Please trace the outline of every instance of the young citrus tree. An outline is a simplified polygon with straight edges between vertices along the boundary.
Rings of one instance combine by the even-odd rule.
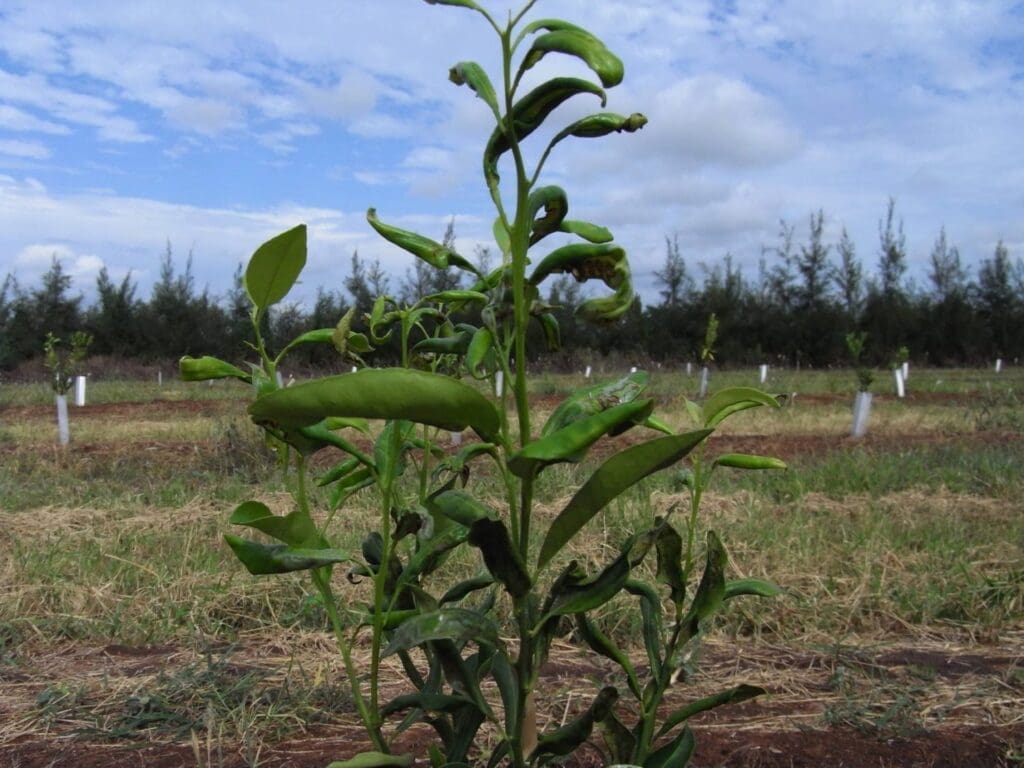
[[[728,581],[725,550],[718,535],[708,531],[703,556],[696,536],[701,498],[716,468],[781,469],[777,459],[744,455],[706,456],[705,440],[727,416],[755,406],[779,407],[776,398],[750,388],[725,390],[687,408],[696,428],[678,434],[653,415],[654,401],[643,396],[649,378],[643,372],[574,392],[541,425],[529,405],[525,362],[529,325],[538,323],[549,346],[558,346],[558,326],[539,289],[552,274],[602,282],[611,292],[580,304],[579,315],[590,322],[613,323],[635,303],[627,254],[604,226],[569,217],[568,194],[560,187],[541,183],[546,161],[562,142],[635,132],[647,122],[643,115],[599,111],[555,129],[531,163],[526,142],[569,99],[606,101],[606,91],[623,80],[623,63],[587,30],[558,19],[526,20],[532,1],[502,24],[474,0],[433,0],[476,12],[498,37],[502,67],[493,77],[472,61],[457,62],[449,76],[485,102],[495,121],[482,156],[483,179],[495,208],[494,239],[503,263],[484,275],[452,247],[384,222],[371,207],[367,221],[382,237],[437,270],[460,269],[472,275],[470,288],[427,295],[408,305],[380,295],[366,318],[367,334],[353,332],[349,314],[333,329],[310,330],[273,355],[259,333],[265,312],[286,296],[305,264],[305,227],[296,227],[258,248],[245,271],[257,359],[248,371],[214,358],[183,359],[185,378],[236,377],[255,386],[249,413],[278,447],[293,480],[294,507],[278,516],[258,499],[235,509],[230,521],[270,537],[274,542],[228,534],[226,542],[254,575],[307,570],[330,620],[372,749],[331,766],[338,768],[410,766],[414,756],[393,753],[394,735],[415,722],[427,722],[438,736],[429,756],[434,768],[480,765],[540,766],[568,755],[601,732],[608,762],[650,768],[685,765],[694,747],[687,719],[710,708],[761,694],[761,689],[743,685],[665,714],[664,699],[712,617],[734,596],[777,594],[774,586],[757,580]],[[674,466],[694,452],[687,480],[692,505],[684,521],[657,517],[622,538],[617,556],[594,568],[565,558],[566,547],[614,500],[652,474]],[[555,637],[574,629],[584,646],[619,665],[622,682],[600,689],[584,710],[562,727],[542,729],[538,720],[539,675]],[[274,376],[283,356],[300,343],[332,343],[342,355],[363,354],[398,338],[401,366],[369,368],[279,389]],[[539,520],[534,503],[537,479],[556,464],[581,464],[595,442],[630,430],[639,433],[633,444],[586,471],[586,478],[552,520]],[[629,654],[602,632],[594,612],[619,596],[633,602],[642,618],[648,672],[642,673]],[[374,493],[380,516],[356,554],[332,546],[333,528],[354,493]],[[556,76],[527,90],[523,84],[540,60],[556,55],[576,58],[590,70],[591,78]],[[337,595],[339,565],[371,582],[371,600],[352,613]],[[309,485],[309,456],[322,450],[340,451],[341,461],[316,479],[329,498],[319,507]],[[382,663],[394,655],[410,683],[406,692],[385,701],[381,688]],[[479,571],[455,575],[444,567],[454,549],[475,549]],[[478,464],[488,463],[501,488],[498,499],[474,491]],[[451,455],[438,447],[440,434],[471,429],[478,437]],[[352,653],[357,642],[369,648],[369,663],[357,670]],[[554,235],[574,241],[549,250],[547,240]],[[496,682],[499,696],[485,696],[485,682]],[[494,736],[481,754],[481,728]]]

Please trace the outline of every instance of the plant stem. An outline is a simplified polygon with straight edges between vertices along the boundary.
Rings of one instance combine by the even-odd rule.
[[[357,671],[352,660],[351,649],[345,637],[341,620],[329,581],[330,567],[311,570],[311,578],[320,595],[329,618],[337,645],[342,656],[355,705],[367,730],[368,735],[378,751],[387,752],[387,746],[379,729],[379,725],[374,719],[362,693]],[[301,512],[310,517],[310,509],[306,484],[306,468],[305,459],[300,453],[296,459],[296,489],[295,500]]]

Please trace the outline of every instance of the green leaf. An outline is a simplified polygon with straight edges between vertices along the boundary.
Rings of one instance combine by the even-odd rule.
[[[456,267],[480,276],[478,270],[469,262],[453,250],[444,245],[416,233],[385,224],[380,221],[374,208],[369,208],[366,215],[368,223],[385,239],[421,259],[437,269]]]
[[[332,431],[348,428],[354,429],[366,435],[370,434],[369,424],[366,419],[350,417],[329,417],[323,421],[325,428]]]
[[[667,718],[655,738],[660,738],[682,723],[695,715],[728,704],[739,703],[767,693],[764,688],[742,684],[731,689],[708,696],[693,702],[675,711]]]
[[[653,400],[644,400],[624,403],[572,422],[568,426],[530,443],[508,460],[509,470],[520,477],[527,477],[554,463],[579,461],[587,449],[603,436],[620,426],[640,422],[649,416],[653,408]]]
[[[622,762],[630,759],[634,753],[636,746],[636,737],[619,719],[615,713],[614,709],[610,709],[607,715],[599,724],[604,740],[612,761],[615,765],[609,768],[638,768],[627,765]]]
[[[303,224],[274,237],[259,247],[250,259],[243,279],[244,287],[251,301],[260,311],[264,311],[284,298],[295,283],[306,263],[307,241],[307,227]]]
[[[566,194],[562,188],[554,185],[535,188],[528,197],[528,216],[532,223],[529,244],[532,246],[548,235],[558,231],[568,211],[568,203]],[[543,208],[544,216],[537,218],[537,213]]]
[[[335,761],[329,764],[326,768],[411,768],[415,762],[413,754],[391,755],[372,751],[362,753],[351,759],[343,761]],[[445,2],[441,0],[427,0],[427,2],[437,2],[443,4],[458,4],[454,2]]]
[[[488,76],[480,65],[471,61],[458,63],[450,69],[449,79],[457,85],[468,85],[491,109],[496,118],[500,121],[500,113],[496,94]]]
[[[309,515],[298,508],[285,516],[275,515],[264,503],[257,501],[249,501],[241,504],[233,511],[229,519],[231,524],[249,527],[260,531],[292,547],[308,547],[316,548],[327,546]]]
[[[624,250],[619,246],[607,243],[574,243],[557,249],[544,258],[529,278],[530,285],[538,285],[548,276],[555,273],[570,273],[579,283],[591,279],[599,279],[615,291],[611,296],[599,297],[582,302],[575,312],[585,320],[592,322],[608,322],[618,319],[630,309],[634,302],[634,297],[629,263]]]
[[[763,580],[752,578],[733,580],[727,582],[725,588],[724,600],[728,600],[735,597],[749,595],[763,597],[775,597],[783,594],[783,590],[771,583]]]
[[[683,542],[678,532],[668,522],[661,522],[656,543],[657,559],[657,577],[659,581],[669,586],[671,600],[679,612],[685,599],[686,585],[682,565]]]
[[[754,388],[746,387],[733,387],[720,390],[715,393],[704,403],[702,412],[704,427],[715,427],[731,414],[741,410],[761,406],[777,408],[781,406],[775,397]]]
[[[726,591],[724,574],[728,559],[725,550],[717,536],[712,530],[707,533],[707,558],[704,572],[685,622],[691,637],[698,633],[701,622],[715,614],[724,604]]]
[[[662,632],[662,608],[661,599],[657,592],[646,582],[631,579],[626,582],[624,590],[640,599],[644,642],[651,670],[659,669],[662,664],[661,652]]]
[[[454,585],[440,598],[439,603],[442,604],[453,602],[459,602],[473,592],[492,586],[494,583],[494,578],[489,574],[487,574],[466,579]]]
[[[554,410],[542,428],[541,437],[546,437],[566,427],[574,422],[621,404],[632,402],[643,392],[649,381],[649,374],[644,371],[637,371],[611,383],[599,384],[577,391],[562,401]]]
[[[315,343],[333,343],[334,328],[324,328],[308,331],[295,338],[287,345],[286,349],[302,344]]]
[[[481,393],[465,384],[442,375],[407,369],[364,369],[353,373],[327,377],[273,392],[256,400],[248,409],[255,422],[286,426],[305,426],[333,416],[378,419],[402,419],[434,426],[451,431],[460,431],[470,426],[487,441],[497,437],[499,426],[498,414],[494,407]]]
[[[539,322],[544,333],[547,350],[551,352],[559,350],[561,346],[560,327],[556,317],[550,313],[544,313],[537,316]]]
[[[466,352],[465,361],[466,367],[471,376],[476,379],[481,379],[487,376],[488,372],[484,367],[493,348],[494,342],[492,331],[486,327],[479,327],[473,335]]]
[[[322,567],[352,560],[351,555],[343,550],[330,548],[319,549],[291,547],[284,544],[263,544],[229,534],[225,534],[224,538],[239,559],[251,574],[256,575],[276,574]]]
[[[604,227],[589,222],[573,220],[563,220],[559,226],[559,231],[565,233],[577,235],[591,243],[601,244],[610,242],[614,239],[611,231]]]
[[[699,430],[693,432],[659,438],[627,448],[604,462],[578,491],[549,527],[538,557],[538,569],[543,568],[601,509],[625,490],[646,477],[679,461],[710,434],[711,430]]]
[[[491,673],[498,687],[505,713],[505,725],[506,733],[518,733],[518,704],[519,684],[516,673],[506,655],[499,651],[493,656]]]
[[[439,355],[452,354],[461,356],[466,354],[472,338],[472,334],[465,332],[460,332],[450,336],[425,338],[413,346],[412,351],[419,353],[430,353]]]
[[[535,749],[530,756],[529,761],[533,765],[538,757],[547,754],[561,756],[569,755],[589,737],[596,722],[603,721],[608,715],[618,698],[618,691],[613,687],[607,686],[599,692],[588,709],[574,720],[555,730],[541,736]]]
[[[549,150],[568,137],[587,138],[597,138],[605,136],[611,133],[619,133],[623,132],[632,133],[642,128],[648,122],[646,117],[639,113],[633,113],[627,117],[613,113],[600,113],[590,115],[571,124],[553,137],[549,144]]]
[[[642,700],[642,692],[633,666],[627,655],[595,625],[591,622],[585,613],[578,613],[574,617],[580,636],[593,651],[618,664],[626,674],[629,687],[638,700]]]
[[[433,693],[419,692],[397,696],[381,708],[381,715],[385,717],[407,709],[416,708],[433,712],[456,713],[467,706],[475,707],[475,703],[465,697]]]
[[[235,378],[250,383],[251,376],[233,365],[214,357],[208,356],[197,358],[186,356],[179,360],[179,370],[183,381],[199,381],[226,378]]]
[[[511,251],[511,239],[508,230],[500,216],[495,219],[492,229],[495,241],[501,254],[506,257]],[[495,174],[496,172],[496,158],[495,160]]]
[[[425,0],[428,4],[437,5],[459,7],[480,11],[481,10],[477,3],[472,0]]]
[[[713,465],[734,468],[753,470],[783,470],[787,469],[786,463],[776,458],[757,455],[732,453],[721,455],[715,458]]]
[[[453,607],[446,607],[433,612],[422,614],[406,621],[396,630],[382,656],[387,656],[402,650],[407,650],[431,641],[448,640],[458,643],[472,642],[497,648],[502,646],[496,624],[490,619],[475,611]]]
[[[589,93],[600,97],[602,106],[606,103],[606,95],[603,89],[586,80],[562,77],[550,80],[535,88],[513,105],[510,117],[515,136],[521,142],[537,129],[551,112],[571,97],[585,93]],[[502,154],[509,150],[511,147],[504,123],[493,131],[484,151],[484,173],[489,187],[496,188],[499,181],[498,162]]]
[[[552,273],[569,273],[579,282],[594,278],[600,279],[613,289],[629,278],[629,268],[624,249],[617,245],[597,243],[575,243],[558,248],[547,255],[540,263],[528,279],[531,284],[538,285]]]
[[[583,29],[559,20],[541,20],[532,23],[523,29],[525,34],[541,29],[551,30],[536,38],[522,60],[517,75],[517,81],[523,73],[534,66],[548,53],[556,52],[578,57],[597,75],[606,89],[620,84],[624,75],[624,68],[621,60],[609,51],[601,40]]]
[[[625,585],[631,569],[630,552],[632,540],[629,541],[620,555],[593,578],[587,580],[581,568],[573,561],[560,578],[552,586],[547,606],[540,624],[555,616],[583,613],[593,610],[611,600]]]
[[[445,517],[467,528],[471,527],[476,521],[486,519],[496,519],[496,515],[492,510],[464,491],[456,490],[446,490],[428,499],[428,505]]]
[[[695,748],[695,740],[691,731],[687,726],[679,736],[650,755],[644,763],[642,768],[685,768],[688,764]]]
[[[462,290],[451,290],[430,294],[422,298],[425,301],[430,301],[436,303],[450,304],[457,303],[461,304],[474,302],[481,303],[485,303],[489,300],[487,295],[478,291],[461,289]]]
[[[519,600],[528,594],[532,585],[530,577],[518,551],[513,545],[506,526],[501,520],[482,518],[472,523],[468,542],[480,550],[486,566],[495,579],[502,583],[513,598]]]
[[[359,460],[355,457],[349,457],[349,458],[337,464],[318,478],[316,482],[318,487],[323,487],[339,481],[352,473],[360,464]]]

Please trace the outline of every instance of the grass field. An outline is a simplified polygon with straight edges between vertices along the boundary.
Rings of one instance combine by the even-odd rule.
[[[709,636],[688,696],[744,682],[763,685],[772,695],[694,720],[699,744],[694,765],[762,766],[829,765],[867,766],[1024,765],[1024,373],[1013,368],[1002,371],[911,370],[908,398],[896,400],[888,380],[877,382],[870,433],[858,442],[848,438],[853,389],[851,372],[773,372],[764,388],[788,395],[783,409],[739,415],[710,443],[709,452],[738,450],[781,456],[789,472],[717,476],[700,524],[719,533],[730,552],[732,575],[766,577],[786,589],[775,601],[734,601]],[[290,497],[256,430],[243,416],[247,395],[242,385],[93,381],[85,408],[71,408],[72,446],[58,449],[51,396],[44,386],[0,385],[0,768],[54,765],[318,766],[351,754],[360,733],[321,610],[300,577],[256,579],[245,573],[221,541],[232,506],[253,496],[284,512]],[[596,518],[568,555],[597,564],[608,560],[624,535],[683,500],[678,474],[669,470],[648,480]],[[543,716],[556,720],[584,700],[609,668],[565,644],[559,646],[548,674],[554,704]],[[697,377],[655,370],[651,387],[661,417],[677,430],[687,426],[682,397],[696,390]],[[540,514],[554,514],[584,475],[568,465],[547,471],[538,487]],[[336,522],[338,545],[356,550],[374,515],[372,499],[356,496]],[[532,379],[533,399],[542,412],[585,381],[582,376],[542,374]],[[639,618],[613,602],[601,617],[606,631],[638,652]],[[756,371],[714,373],[711,386],[756,385]],[[340,572],[337,581],[355,605],[366,598],[365,585],[348,586]],[[445,566],[454,571],[477,568],[468,555]]]

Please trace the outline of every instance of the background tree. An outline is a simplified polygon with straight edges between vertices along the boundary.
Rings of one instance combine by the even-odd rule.
[[[96,354],[126,357],[139,353],[141,339],[141,308],[136,296],[137,285],[133,282],[130,271],[117,285],[111,280],[107,267],[102,267],[96,279],[96,301],[87,314],[87,325],[94,339],[92,352]]]
[[[978,311],[988,330],[990,352],[996,356],[1016,356],[1024,345],[1021,339],[1021,333],[1024,329],[1016,326],[1015,320],[1017,299],[1012,286],[1012,268],[1007,248],[999,241],[992,256],[981,262],[978,274]]]
[[[837,247],[839,262],[832,270],[832,279],[838,290],[848,325],[852,326],[856,324],[860,317],[863,308],[864,294],[864,286],[863,267],[856,254],[856,248],[844,226]]]

